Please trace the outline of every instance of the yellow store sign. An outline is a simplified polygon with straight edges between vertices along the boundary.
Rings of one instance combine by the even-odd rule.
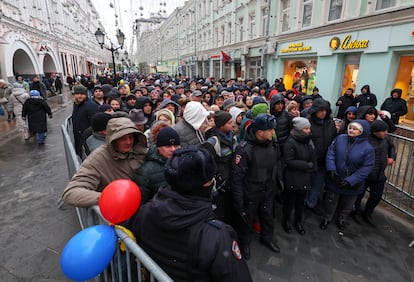
[[[280,52],[283,53],[298,52],[309,51],[313,48],[310,46],[304,46],[304,43],[302,42],[298,42],[296,43],[292,43],[288,44],[288,48],[284,49],[281,49]]]
[[[369,40],[365,39],[366,40],[351,40],[351,35],[347,34],[342,40],[337,37],[333,37],[330,41],[329,43],[330,49],[334,51],[338,49],[348,50],[351,49],[360,49],[367,48],[369,43]]]

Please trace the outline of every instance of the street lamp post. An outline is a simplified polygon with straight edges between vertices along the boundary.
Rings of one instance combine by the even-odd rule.
[[[116,35],[119,46],[116,48],[114,48],[113,44],[110,40],[111,46],[110,48],[104,46],[105,37],[105,33],[100,30],[100,28],[99,27],[95,33],[95,35],[96,39],[101,47],[101,49],[105,48],[106,50],[110,51],[112,56],[113,70],[113,85],[116,86],[116,71],[115,58],[114,54],[118,49],[122,49],[124,44],[125,36],[123,32],[119,29],[118,30]]]

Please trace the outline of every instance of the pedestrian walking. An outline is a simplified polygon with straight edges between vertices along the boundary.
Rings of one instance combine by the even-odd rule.
[[[37,134],[37,141],[39,145],[43,145],[45,141],[47,130],[47,120],[46,116],[52,119],[52,113],[50,107],[37,90],[31,90],[29,94],[30,96],[25,102],[22,109],[22,119],[28,121],[28,128],[30,133],[30,137]]]
[[[23,133],[23,136],[26,141],[30,138],[30,134],[28,128],[27,123],[22,117],[22,112],[23,106],[25,102],[29,97],[29,95],[25,90],[23,86],[23,84],[15,82],[13,85],[12,93],[10,97],[10,101],[13,107],[13,112],[16,118],[16,125],[18,129],[19,132]]]

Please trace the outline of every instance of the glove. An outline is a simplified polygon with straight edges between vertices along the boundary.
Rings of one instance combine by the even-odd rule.
[[[48,115],[48,116],[51,120],[53,116],[52,115]]]
[[[338,176],[337,172],[335,171],[328,171],[328,175],[329,177],[332,181],[336,181],[336,180]]]
[[[339,184],[339,185],[341,189],[349,190],[351,189],[351,185],[348,181],[344,180],[342,180]]]

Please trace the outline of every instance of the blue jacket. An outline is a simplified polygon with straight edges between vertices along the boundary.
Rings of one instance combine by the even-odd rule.
[[[326,183],[328,189],[336,193],[344,195],[357,195],[363,192],[365,180],[373,169],[375,162],[375,154],[374,149],[368,140],[368,138],[370,131],[370,126],[368,122],[364,120],[354,120],[363,126],[363,133],[353,140],[346,134],[342,134],[336,137],[336,138],[329,147],[326,159],[326,165],[327,171],[336,171],[338,175],[334,181],[329,176]],[[350,189],[344,189],[339,186],[340,180],[345,180],[349,182],[352,188]]]

